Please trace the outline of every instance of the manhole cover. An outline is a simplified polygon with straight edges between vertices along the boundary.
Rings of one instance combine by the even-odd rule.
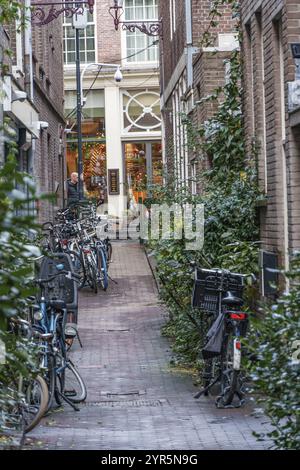
[[[118,401],[105,401],[85,403],[84,405],[89,407],[112,408],[125,408],[132,407],[136,408],[143,407],[159,407],[169,403],[166,399],[159,399],[157,400],[140,400]]]

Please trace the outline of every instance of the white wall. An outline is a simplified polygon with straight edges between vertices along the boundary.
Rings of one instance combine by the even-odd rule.
[[[121,217],[126,209],[126,200],[124,197],[124,170],[122,153],[121,134],[121,121],[120,117],[122,114],[121,101],[119,87],[115,86],[110,86],[105,88],[105,116],[106,138],[107,169],[119,169],[120,191],[120,195],[113,196],[108,194],[109,215]]]

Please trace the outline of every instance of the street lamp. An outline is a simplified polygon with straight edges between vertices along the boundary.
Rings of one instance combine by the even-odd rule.
[[[81,73],[80,80],[80,85],[81,103],[81,107],[83,107],[85,103],[85,99],[83,96],[83,81],[84,75],[88,68],[94,67],[103,68],[101,67],[111,68],[115,68],[117,69],[114,75],[114,78],[116,82],[121,82],[123,78],[123,76],[121,72],[121,66],[118,64],[98,63],[90,63],[92,64],[87,64],[83,69]]]
[[[135,32],[137,28],[141,32],[149,36],[157,36],[162,37],[163,35],[162,19],[155,21],[151,20],[133,21],[121,21],[121,17],[124,12],[123,4],[123,0],[114,0],[114,5],[109,8],[109,12],[112,17],[114,21],[115,30],[118,31],[120,25],[122,25],[122,30],[126,30],[130,32]]]
[[[43,26],[48,24],[59,17],[62,13],[69,19],[75,15],[83,15],[86,6],[92,15],[94,7],[95,0],[66,0],[68,1],[52,2],[35,2],[31,3],[33,8],[31,14],[31,23],[37,26]],[[79,200],[84,199],[83,182],[81,179],[81,175],[83,172],[82,138],[81,117],[81,106],[82,100],[81,96],[80,67],[80,46],[79,29],[76,27],[75,32],[76,66],[76,83],[77,105],[77,132],[78,154],[78,192]]]

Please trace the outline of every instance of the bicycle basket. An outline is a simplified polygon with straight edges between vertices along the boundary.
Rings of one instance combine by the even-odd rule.
[[[45,285],[44,293],[46,301],[55,300],[62,300],[66,302],[67,310],[76,312],[78,307],[78,291],[76,281],[69,279],[63,275],[57,277],[50,283]],[[51,257],[44,257],[41,263],[40,268],[39,277],[46,278],[58,273],[56,266],[58,264],[64,264],[64,270],[73,272],[73,268],[71,259],[69,255],[64,253],[56,253]]]
[[[199,268],[196,268],[195,273],[195,279],[192,297],[192,306],[200,309],[209,313],[217,313],[218,311],[219,293],[230,291],[236,295],[241,297],[243,292],[243,277],[237,274],[233,274],[229,272],[223,272],[220,270],[211,270]]]

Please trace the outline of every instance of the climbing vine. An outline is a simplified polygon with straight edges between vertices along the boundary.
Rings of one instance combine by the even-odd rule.
[[[188,187],[183,187],[175,181],[156,192],[156,201],[170,203],[203,203],[205,208],[205,222],[204,247],[196,252],[186,251],[184,240],[161,240],[153,242],[151,246],[156,255],[158,276],[161,281],[161,297],[168,306],[171,313],[171,320],[164,330],[174,338],[174,350],[181,356],[181,360],[194,364],[197,360],[200,367],[199,354],[205,335],[205,321],[197,310],[192,309],[190,305],[193,282],[190,265],[191,259],[203,267],[218,267],[245,273],[258,273],[258,263],[259,233],[256,207],[261,195],[258,187],[255,167],[246,161],[241,106],[241,64],[238,50],[233,52],[228,60],[230,73],[222,92],[218,88],[210,99],[218,100],[218,106],[214,115],[197,130],[187,116],[181,115],[182,123],[186,126],[188,138],[188,146],[200,163],[210,160],[210,167],[204,166],[199,174],[202,190],[200,194],[192,195]]]

